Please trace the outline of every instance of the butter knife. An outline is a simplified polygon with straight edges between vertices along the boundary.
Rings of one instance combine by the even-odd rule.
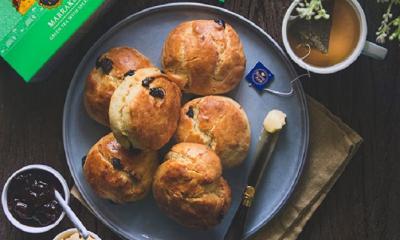
[[[253,165],[247,180],[247,185],[242,196],[242,200],[240,205],[236,212],[234,217],[225,235],[224,240],[239,240],[243,238],[244,228],[248,212],[251,206],[256,193],[256,190],[262,176],[276,146],[281,131],[286,124],[286,115],[282,112],[278,110],[273,110],[268,113],[263,122],[263,126],[261,134],[257,144]]]

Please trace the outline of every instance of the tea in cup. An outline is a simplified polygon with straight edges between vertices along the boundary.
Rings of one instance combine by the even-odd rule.
[[[290,57],[301,67],[309,71],[322,74],[327,74],[336,72],[345,69],[357,59],[362,54],[378,59],[384,59],[387,53],[387,49],[370,42],[366,41],[367,33],[367,24],[364,12],[359,4],[356,0],[331,0],[331,6],[329,9],[329,19],[302,19],[294,12],[300,1],[298,0],[292,3],[287,12],[283,20],[282,35],[284,45]],[[304,37],[312,40],[316,44],[305,44]],[[320,42],[316,41],[317,38],[321,38]],[[329,1],[323,1],[324,4]]]

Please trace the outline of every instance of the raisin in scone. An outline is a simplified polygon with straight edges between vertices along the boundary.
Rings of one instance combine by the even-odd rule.
[[[127,149],[131,147],[135,148],[144,149],[158,150],[170,140],[176,129],[179,117],[181,100],[181,92],[178,86],[169,80],[167,75],[163,74],[158,68],[144,68],[136,71],[135,75],[126,78],[115,91],[111,99],[109,111],[110,126],[117,140]]]
[[[162,55],[162,65],[166,73],[171,74],[180,87],[186,92],[201,95],[220,94],[228,92],[237,86],[243,77],[245,69],[246,60],[242,45],[238,35],[232,27],[232,26],[220,19],[216,20],[199,20],[183,22],[170,32],[164,44]]]
[[[112,133],[110,133],[102,138],[92,147],[84,160],[83,168],[86,179],[96,194],[103,198],[108,199],[116,203],[123,203],[135,201],[144,198],[151,188],[154,174],[159,164],[157,152],[153,151],[146,151],[135,149],[126,150],[117,142]]]
[[[188,102],[182,107],[176,135],[177,142],[191,142],[204,144],[210,147],[221,159],[223,167],[226,168],[237,166],[246,158],[249,148],[251,131],[249,122],[246,113],[239,104],[230,98],[221,96],[208,96],[206,97],[198,98]]]
[[[210,149],[204,145],[192,143],[181,143],[174,146],[165,157],[165,161],[161,164],[156,173],[153,185],[153,195],[159,207],[170,217],[179,223],[187,227],[205,229],[213,227],[219,224],[227,212],[231,204],[231,190],[228,184],[221,175],[222,171],[220,160],[216,154]]]
[[[92,70],[86,80],[86,86],[84,94],[84,104],[88,114],[93,119],[103,125],[109,126],[109,119],[108,114],[110,101],[111,97],[115,90],[123,80],[127,76],[133,75],[137,69],[153,66],[149,59],[135,49],[127,47],[117,47],[109,50],[98,58],[96,62],[96,65]]]

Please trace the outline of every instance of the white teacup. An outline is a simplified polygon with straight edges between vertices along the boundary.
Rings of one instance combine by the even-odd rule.
[[[290,46],[287,34],[288,23],[290,19],[293,12],[297,6],[300,0],[295,0],[290,6],[287,11],[284,17],[282,27],[282,37],[285,48],[287,52],[291,59],[301,67],[311,72],[322,74],[328,74],[337,72],[342,70],[346,68],[350,65],[362,54],[369,56],[375,59],[382,60],[386,57],[387,49],[366,40],[368,31],[366,18],[363,10],[357,0],[347,0],[349,5],[353,7],[358,17],[360,26],[360,35],[358,43],[356,47],[352,53],[345,59],[337,64],[325,67],[320,67],[309,64],[303,61],[303,59],[296,55]]]

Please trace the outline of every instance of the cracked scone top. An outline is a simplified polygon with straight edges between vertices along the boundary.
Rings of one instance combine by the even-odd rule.
[[[103,125],[109,126],[109,122],[108,111],[111,97],[115,90],[127,75],[132,75],[137,69],[153,66],[149,59],[135,49],[127,47],[116,47],[109,50],[98,58],[94,67],[88,77],[87,77],[84,95],[84,104],[88,114],[93,119]]]
[[[207,97],[198,98],[188,102],[182,107],[175,139],[179,142],[189,142],[200,143],[208,146],[217,153],[221,160],[224,168],[227,168],[239,165],[246,157],[249,149],[251,131],[248,119],[246,113],[239,104],[230,98],[221,96],[205,96]]]
[[[242,45],[238,35],[233,28],[222,20],[196,20],[181,23],[174,30],[170,32],[164,44],[162,55],[162,64],[165,71],[169,74],[173,75],[174,79],[185,92],[192,93],[199,95],[205,95],[225,93],[235,88],[243,77],[246,61]]]
[[[109,111],[110,126],[118,142],[126,148],[134,147],[132,148],[158,150],[168,142],[175,132],[179,118],[181,99],[181,92],[178,86],[169,80],[166,75],[156,68],[144,68],[136,71],[134,75],[126,77],[125,79],[115,91],[111,99]]]
[[[166,154],[164,163],[161,164],[156,173],[153,184],[153,194],[156,201],[160,208],[170,217],[179,223],[187,227],[205,229],[210,228],[220,223],[230,206],[231,202],[231,191],[229,186],[222,176],[222,169],[220,160],[216,154],[210,149],[204,145],[192,143],[180,143],[176,145]]]
[[[111,132],[98,141],[90,150],[84,161],[83,169],[85,177],[91,187],[100,197],[111,200],[116,203],[124,203],[138,200],[143,198],[150,190],[154,174],[159,164],[158,159],[157,152],[153,151],[129,150],[124,149],[116,140]]]

